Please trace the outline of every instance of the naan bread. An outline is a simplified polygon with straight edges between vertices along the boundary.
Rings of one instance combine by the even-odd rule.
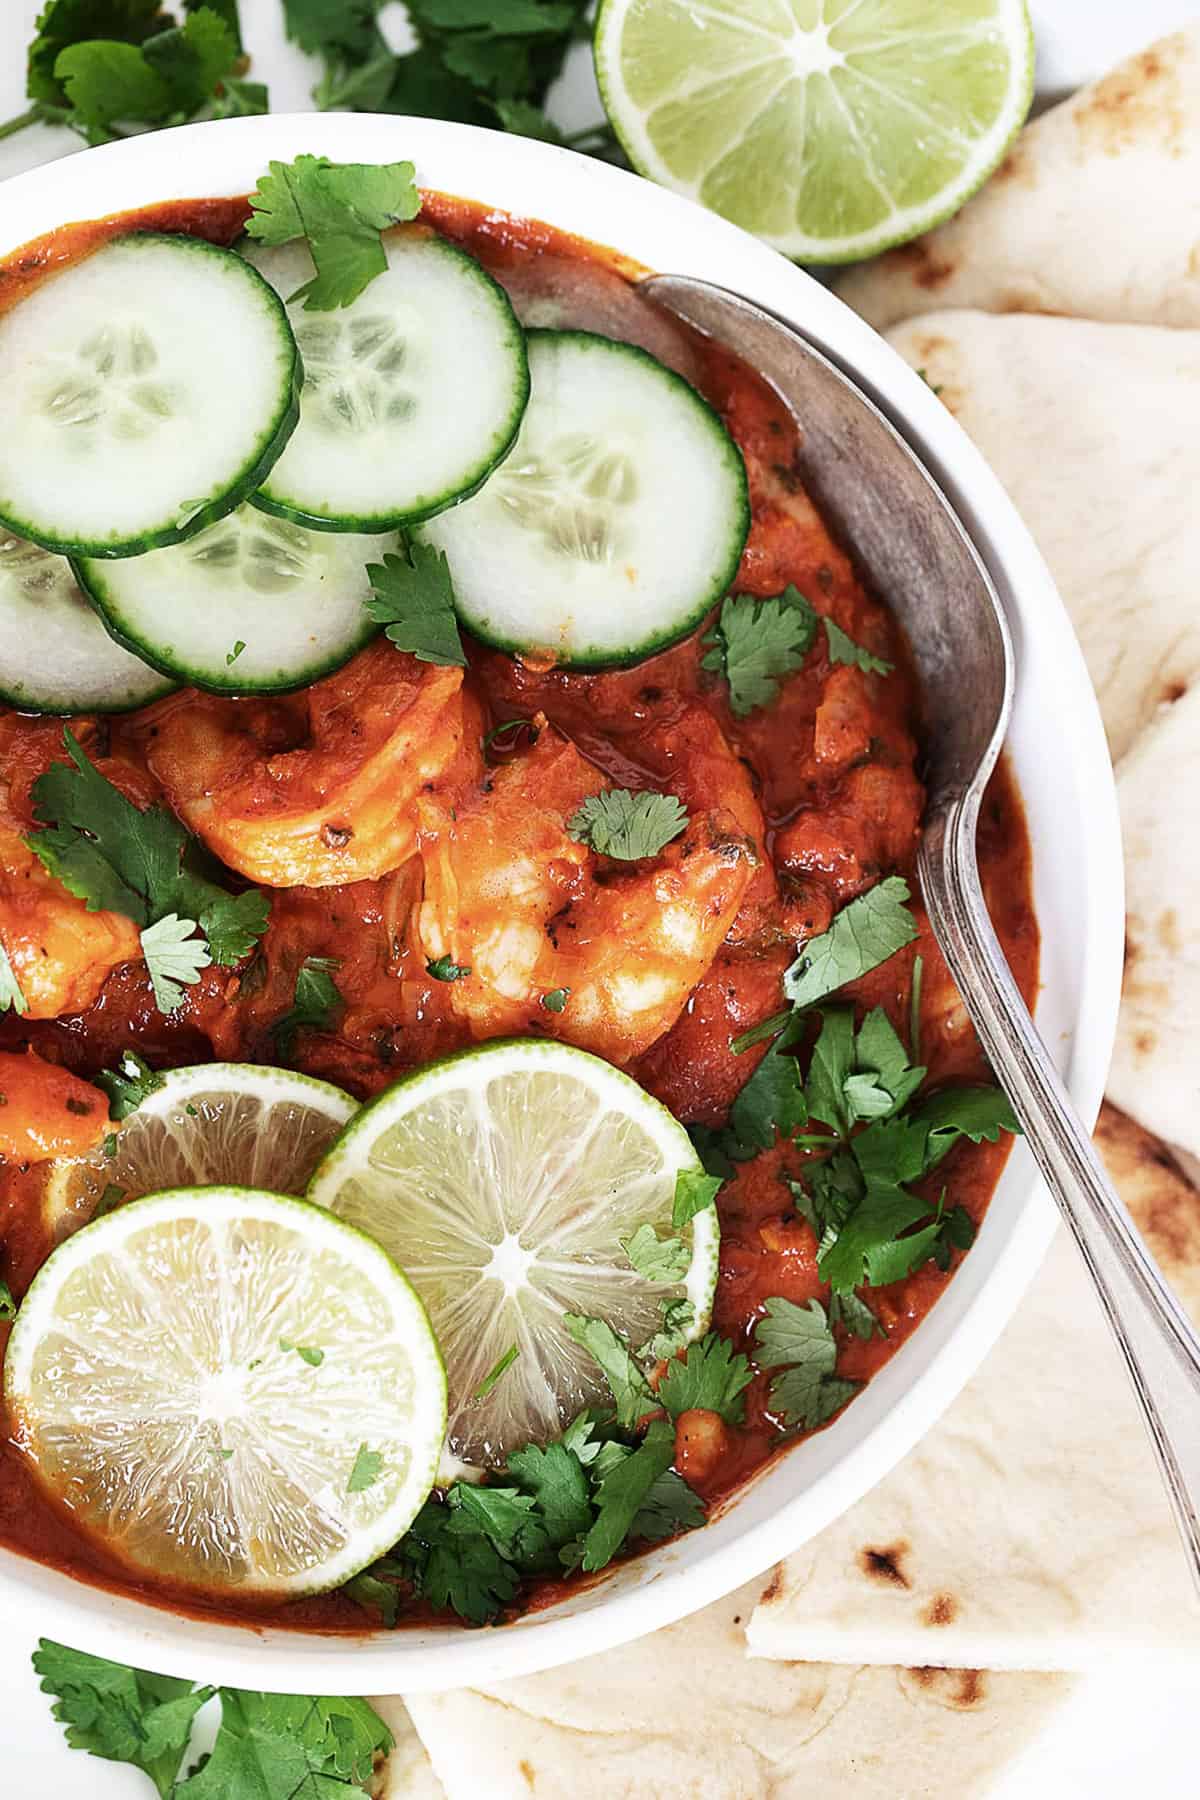
[[[1026,520],[1053,572],[1077,631],[1099,697],[1114,761],[1122,757],[1165,701],[1176,700],[1200,673],[1200,609],[1196,578],[1200,565],[1200,439],[1195,420],[1200,391],[1200,332],[1095,324],[1073,320],[964,311],[930,314],[888,334],[899,352],[930,381],[988,459]]]
[[[1200,1666],[1200,1608],[1146,1436],[1121,1362],[1073,1244],[1061,1233],[1028,1297],[980,1372],[917,1449],[862,1502],[776,1570],[747,1628],[751,1651],[759,1656],[1017,1669],[1098,1669],[1118,1657]],[[1096,1136],[1113,1178],[1185,1305],[1200,1321],[1200,1195],[1183,1177],[1159,1143],[1122,1114],[1107,1106]]]
[[[1091,319],[1172,326],[1200,326],[1200,28],[1199,23],[1157,43],[1027,126],[997,173],[976,198],[949,224],[849,275],[839,286],[841,296],[881,330],[933,307],[971,307],[993,312],[1056,313]]]
[[[371,1785],[371,1800],[445,1800],[445,1791],[418,1736],[404,1701],[398,1697],[375,1697],[371,1703],[390,1727],[395,1739],[394,1747]]]
[[[1197,830],[1196,782],[1200,788],[1200,684],[1160,714],[1117,769],[1125,857],[1127,907],[1125,976],[1116,1048],[1108,1086],[1109,1097],[1160,1136],[1200,1157],[1200,834]]]
[[[449,1800],[675,1800],[810,1800],[813,1794],[851,1786],[856,1800],[896,1800],[896,1796],[964,1800],[984,1790],[996,1768],[1016,1753],[1071,1690],[1069,1679],[1050,1676],[752,1663],[746,1655],[744,1626],[761,1582],[639,1643],[543,1675],[482,1689],[410,1697],[408,1707]]]

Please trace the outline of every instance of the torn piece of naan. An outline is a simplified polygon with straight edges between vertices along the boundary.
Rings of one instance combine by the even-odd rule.
[[[898,1794],[932,1800],[965,1800],[986,1792],[997,1770],[1027,1743],[1072,1689],[1068,1677],[918,1669],[852,1668],[754,1663],[746,1654],[744,1626],[761,1581],[680,1623],[627,1646],[548,1673],[489,1688],[409,1697],[408,1707],[448,1800],[529,1800],[530,1794],[561,1800],[801,1800],[852,1780],[855,1800],[894,1800]]]
[[[993,312],[1055,313],[1097,320],[1200,327],[1200,21],[1136,55],[1027,126],[1000,168],[979,194],[951,222],[849,274],[837,287],[841,296],[880,330],[935,307],[971,307]]]
[[[1200,674],[1200,611],[1195,575],[1200,566],[1200,438],[1194,420],[1200,396],[1200,332],[964,311],[927,315],[897,328],[888,338],[911,365],[922,370],[996,471],[1038,542],[1067,605],[1097,690],[1114,760],[1121,758],[1164,702],[1176,699]]]
[[[747,1628],[751,1650],[764,1657],[924,1663],[1002,1669],[1097,1669],[1116,1659],[1200,1668],[1200,1607],[1161,1481],[1122,1363],[1073,1243],[1059,1235],[1026,1300],[987,1361],[940,1423],[872,1493],[775,1571]],[[1184,1304],[1200,1321],[1200,1198],[1159,1142],[1114,1108],[1105,1107],[1096,1137],[1115,1183]]]
[[[1112,1100],[1168,1141],[1200,1157],[1200,855],[1195,780],[1200,788],[1200,688],[1199,684],[1160,713],[1117,769],[1125,859],[1127,912],[1125,973],[1116,1047],[1107,1087]]]
[[[371,1703],[392,1730],[395,1741],[393,1749],[377,1770],[369,1790],[371,1800],[445,1800],[445,1791],[434,1770],[403,1700],[398,1697],[375,1697]]]

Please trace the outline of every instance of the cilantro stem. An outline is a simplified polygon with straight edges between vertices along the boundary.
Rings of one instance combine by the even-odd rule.
[[[30,108],[25,112],[7,121],[0,124],[0,139],[10,136],[38,120],[40,116],[39,108],[35,106]]]
[[[923,976],[923,957],[918,954],[913,962],[910,1009],[910,1058],[914,1067],[920,1063],[921,1032],[921,1021],[920,1012]]]
[[[738,1055],[761,1042],[774,1037],[780,1032],[793,1016],[793,1009],[787,1008],[762,1021],[742,1034],[730,1040],[730,1049]]]

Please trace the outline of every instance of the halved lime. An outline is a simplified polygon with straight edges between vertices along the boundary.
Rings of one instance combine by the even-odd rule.
[[[158,1078],[161,1084],[87,1157],[58,1159],[48,1167],[43,1194],[43,1213],[48,1235],[57,1241],[91,1217],[105,1196],[122,1201],[181,1186],[212,1184],[244,1186],[285,1194],[302,1194],[317,1162],[357,1108],[357,1102],[336,1086],[290,1071],[252,1064],[215,1063],[167,1071]]]
[[[595,30],[596,69],[605,107],[630,160],[641,173],[712,208],[794,258],[830,263],[862,258],[918,235],[957,210],[995,168],[1028,112],[1033,86],[1033,41],[1025,0],[602,0]]]
[[[581,1408],[608,1396],[600,1371],[563,1327],[565,1312],[603,1318],[639,1348],[662,1326],[664,1303],[687,1300],[694,1310],[688,1337],[707,1329],[717,1273],[719,1231],[714,1208],[701,1212],[682,1234],[689,1252],[687,1272],[678,1280],[652,1280],[634,1270],[621,1245],[644,1224],[670,1239],[677,1174],[701,1168],[686,1130],[628,1076],[596,1057],[564,1044],[516,1039],[492,1043],[423,1068],[385,1092],[359,1113],[317,1169],[308,1195],[380,1240],[407,1273],[427,1306],[446,1360],[450,1391],[449,1447],[471,1464],[500,1465],[515,1447],[555,1437]],[[489,1382],[515,1346],[517,1355]]]
[[[307,1201],[231,1187],[175,1190],[133,1202],[86,1225],[53,1252],[25,1294],[7,1349],[4,1386],[10,1429],[49,1490],[112,1555],[144,1572],[198,1589],[279,1596],[323,1591],[344,1581],[389,1548],[407,1527],[432,1486],[446,1424],[444,1367],[427,1316],[409,1283],[378,1244]]]

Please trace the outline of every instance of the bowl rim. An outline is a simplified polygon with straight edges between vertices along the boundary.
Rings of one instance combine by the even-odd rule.
[[[1030,821],[1044,962],[1037,1012],[1057,1049],[1074,1102],[1090,1124],[1099,1108],[1116,1026],[1124,928],[1123,871],[1115,787],[1098,707],[1070,621],[1039,552],[995,475],[935,394],[870,327],[818,282],[737,227],[635,175],[551,145],[465,125],[395,115],[292,113],[183,126],[76,153],[0,183],[0,256],[59,226],[160,202],[248,192],[267,163],[310,151],[342,161],[413,160],[422,185],[560,228],[643,266],[716,280],[794,322],[854,377],[905,435],[949,496],[997,583],[1016,637],[1019,676],[1010,742]],[[0,1548],[0,1591],[10,1623],[134,1665],[228,1685],[329,1694],[429,1691],[529,1674],[625,1643],[722,1597],[810,1539],[870,1489],[923,1435],[956,1396],[1010,1318],[1050,1243],[1058,1218],[1024,1146],[1017,1145],[991,1204],[977,1244],[921,1328],[832,1426],[769,1465],[703,1530],[622,1565],[606,1580],[503,1629],[414,1628],[347,1638],[177,1614],[100,1589]],[[1056,848],[1040,856],[1037,823],[1075,834],[1068,858]]]

